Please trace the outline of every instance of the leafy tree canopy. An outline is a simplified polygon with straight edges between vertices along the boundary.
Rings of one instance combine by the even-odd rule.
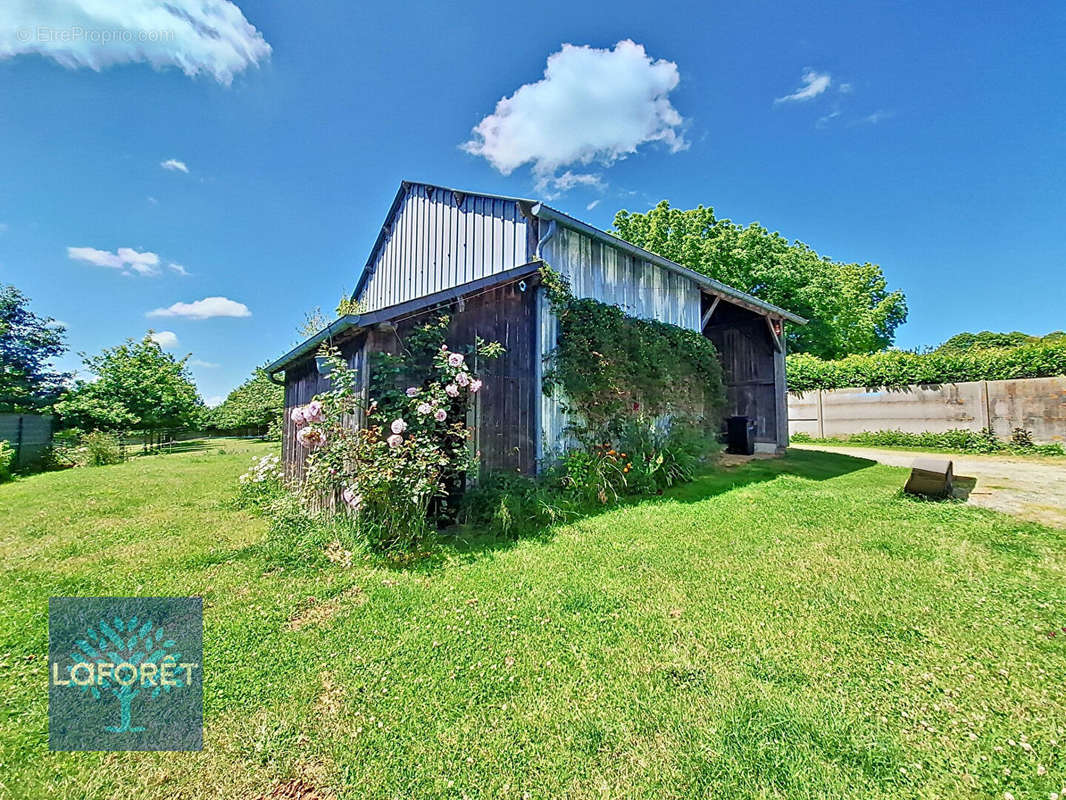
[[[789,348],[827,358],[836,358],[855,353],[873,353],[892,345],[896,328],[906,320],[907,308],[903,292],[890,290],[879,266],[873,264],[840,263],[821,256],[801,241],[791,242],[753,222],[745,228],[726,219],[717,219],[712,208],[701,206],[690,210],[673,209],[665,200],[646,213],[617,212],[614,221],[614,232],[623,239],[708,276],[810,319],[808,326],[788,326]]]
[[[162,350],[148,335],[141,341],[129,339],[121,345],[105,349],[97,356],[83,356],[85,366],[96,380],[82,381],[55,406],[65,425],[86,430],[127,430],[134,429],[150,431],[194,427],[200,423],[205,410],[186,366],[186,358],[178,359]]]
[[[948,353],[963,352],[973,349],[988,349],[1017,347],[1040,342],[1050,342],[1059,341],[1066,338],[1066,332],[1058,331],[1050,333],[1043,337],[1039,337],[1016,331],[1006,333],[987,331],[977,333],[963,332],[952,337],[937,348],[936,352]]]
[[[270,380],[262,367],[256,369],[252,376],[229,394],[223,403],[211,410],[209,416],[210,424],[221,430],[231,430],[250,427],[265,429],[273,423],[278,423],[284,410],[284,389]]]
[[[29,310],[27,297],[12,285],[0,285],[0,412],[32,412],[48,405],[58,396],[69,375],[53,370],[51,360],[65,352],[65,328],[50,317],[41,317]]]

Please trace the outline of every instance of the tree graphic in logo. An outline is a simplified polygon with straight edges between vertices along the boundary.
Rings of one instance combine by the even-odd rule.
[[[145,691],[151,699],[188,685],[193,665],[180,663],[181,653],[173,651],[177,642],[166,637],[162,627],[155,627],[152,621],[141,622],[134,616],[125,621],[117,617],[111,622],[101,621],[95,630],[91,626],[86,633],[86,637],[75,642],[75,651],[71,656],[74,663],[70,670],[70,684],[84,695],[99,700],[107,691],[119,700],[120,717],[117,725],[104,727],[106,731],[114,733],[141,732],[146,728],[132,725],[131,712],[133,700]]]

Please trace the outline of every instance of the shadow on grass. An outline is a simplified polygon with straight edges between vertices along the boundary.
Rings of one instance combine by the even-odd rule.
[[[402,568],[434,572],[449,561],[471,562],[511,548],[521,541],[550,541],[560,524],[573,524],[627,507],[668,502],[696,503],[756,484],[772,481],[782,476],[791,476],[813,481],[829,480],[877,465],[877,461],[853,456],[819,451],[792,450],[784,457],[752,460],[736,466],[720,466],[709,469],[690,482],[666,490],[662,495],[629,497],[614,505],[585,509],[564,523],[538,529],[517,537],[503,537],[462,526],[441,531],[438,552]]]

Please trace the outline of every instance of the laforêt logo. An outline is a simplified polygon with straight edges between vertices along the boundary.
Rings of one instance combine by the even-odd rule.
[[[58,597],[49,600],[49,742],[51,750],[200,750],[202,746],[202,600],[198,598],[92,598]]]

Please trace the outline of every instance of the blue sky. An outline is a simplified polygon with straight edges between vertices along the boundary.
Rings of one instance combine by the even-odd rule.
[[[259,364],[294,345],[305,311],[334,306],[343,288],[352,289],[399,181],[406,178],[505,194],[553,198],[552,204],[605,229],[618,209],[644,210],[663,197],[684,208],[703,203],[737,222],[757,221],[838,260],[874,261],[908,297],[911,317],[896,339],[902,348],[935,344],[962,330],[1021,330],[1038,334],[1065,327],[1066,186],[1066,6],[1053,2],[994,8],[937,2],[805,4],[763,3],[678,4],[658,3],[423,4],[246,2],[221,5],[225,18],[205,18],[201,2],[174,0],[181,17],[153,2],[113,2],[105,20],[83,0],[15,1],[0,23],[0,275],[32,297],[34,310],[66,322],[72,351],[63,366],[78,366],[76,351],[94,352],[152,328],[175,334],[174,353],[192,353],[194,375],[205,398],[220,398]],[[626,108],[605,120],[596,97]],[[539,85],[554,53],[552,78]]]

